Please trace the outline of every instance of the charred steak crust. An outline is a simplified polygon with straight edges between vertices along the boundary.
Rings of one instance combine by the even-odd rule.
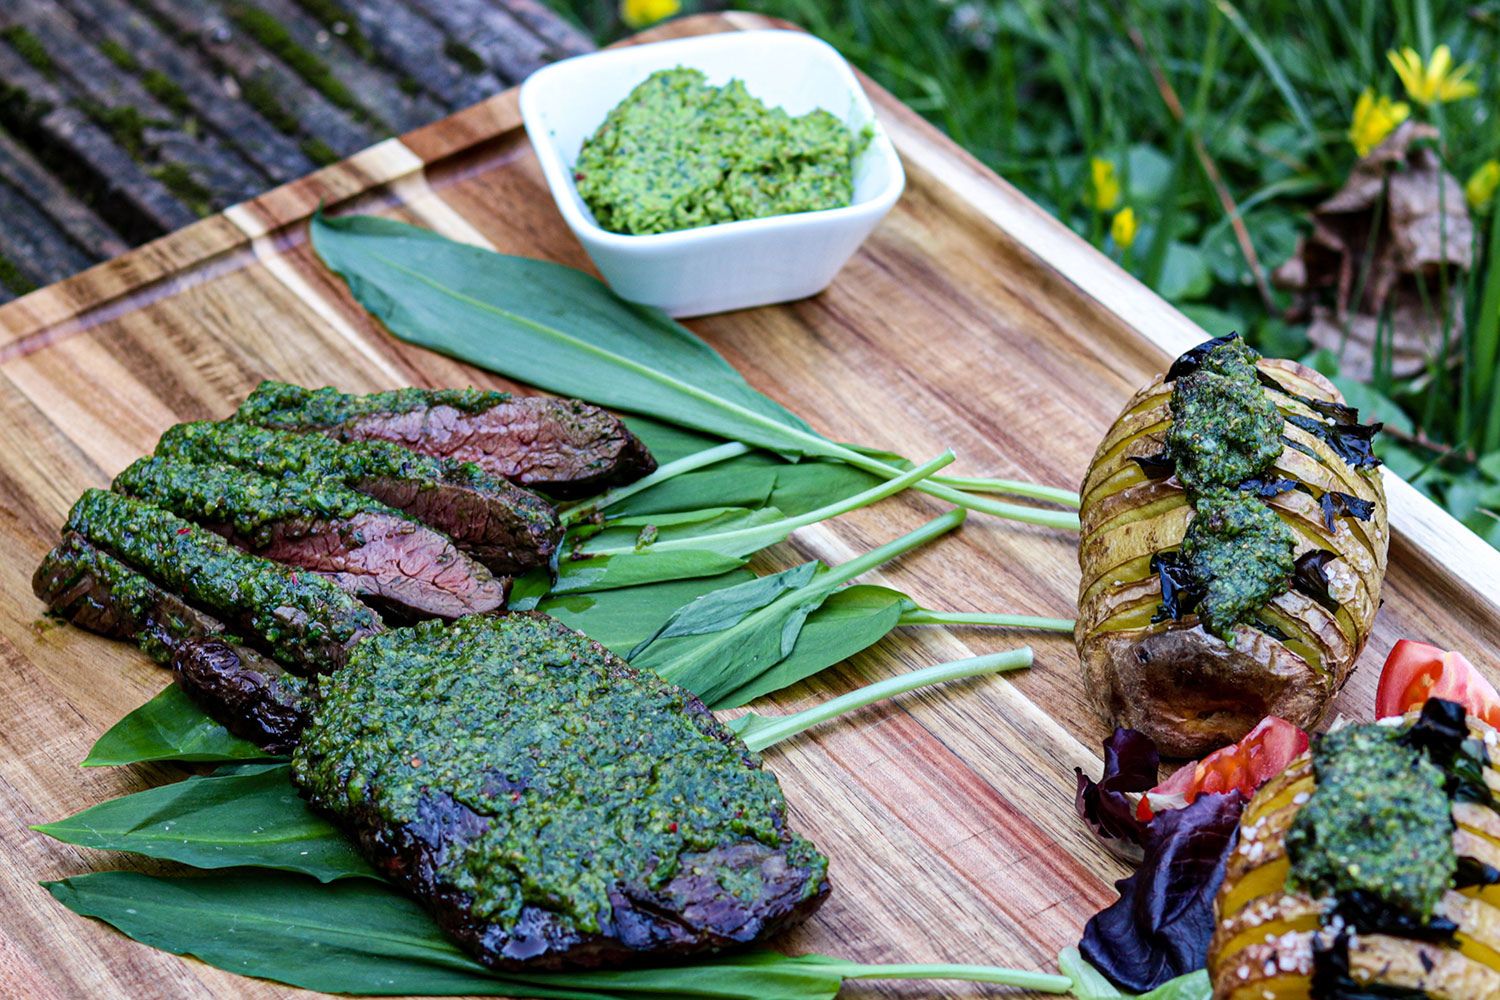
[[[509,580],[495,578],[487,568],[457,550],[450,539],[426,525],[334,481],[271,477],[232,465],[195,463],[149,456],[134,463],[117,477],[113,488],[194,521],[269,559],[327,575],[345,589],[415,613],[453,617],[500,608],[506,600]]]
[[[354,397],[330,388],[312,390],[277,382],[262,382],[238,409],[238,419],[283,430],[318,431],[343,440],[385,440],[428,455],[471,462],[492,474],[560,498],[579,498],[640,478],[657,467],[643,443],[614,415],[582,401],[540,396],[515,397],[510,394],[476,389],[436,390],[409,388]]]
[[[66,532],[58,545],[45,556],[33,577],[33,592],[57,615],[78,626],[112,638],[134,642],[153,659],[164,665],[170,662],[174,650],[182,640],[222,633],[223,625],[217,619],[190,606],[178,595],[167,592],[74,532]]]
[[[306,720],[307,681],[281,671],[272,663],[255,657],[245,650],[216,637],[198,637],[178,644],[171,665],[179,685],[213,718],[235,735],[250,741],[272,753],[287,754],[296,746]]]
[[[79,626],[118,639],[132,641],[159,663],[172,666],[181,685],[231,731],[277,753],[290,752],[301,729],[302,713],[299,706],[305,682],[287,675],[267,659],[220,636],[223,626],[217,619],[188,605],[181,597],[162,589],[71,531],[43,561],[33,580],[34,591],[53,611]]]
[[[510,575],[548,564],[562,533],[555,509],[545,499],[469,463],[431,457],[385,441],[343,443],[319,434],[303,434],[267,428],[241,421],[201,421],[176,425],[163,434],[155,450],[157,457],[201,463],[225,463],[277,478],[311,478],[332,480],[369,496],[449,535],[458,545],[496,573]]]
[[[302,672],[328,671],[343,665],[357,642],[384,629],[378,614],[330,581],[313,573],[303,573],[237,549],[221,537],[159,508],[108,491],[89,489],[74,505],[64,530],[74,532],[162,589],[225,621],[233,631],[250,639],[288,668]]]
[[[348,829],[372,863],[424,903],[443,927],[483,962],[499,969],[577,968],[692,954],[761,939],[810,915],[827,896],[826,857],[785,827],[784,800],[774,775],[693,696],[648,672],[638,672],[597,644],[540,613],[468,617],[445,627],[435,621],[387,633],[360,645],[346,669],[319,679],[319,694],[293,759],[293,776],[311,803]]]

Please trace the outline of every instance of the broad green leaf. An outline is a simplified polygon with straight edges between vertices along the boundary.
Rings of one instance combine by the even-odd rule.
[[[805,621],[791,654],[769,669],[720,695],[711,705],[717,709],[737,707],[801,681],[874,645],[896,628],[904,610],[915,606],[906,595],[888,588],[872,585],[855,585],[834,592]]]
[[[824,506],[840,498],[852,496],[875,488],[881,481],[880,477],[840,462],[806,460],[796,463],[783,463],[777,466],[775,485],[769,502],[789,516],[795,516]],[[900,458],[903,468],[909,468],[911,464]]]
[[[166,760],[193,762],[214,762],[268,760],[276,758],[250,742],[234,736],[204,713],[178,685],[172,683],[156,696],[120,720],[97,741],[83,762],[83,766],[121,765]]]
[[[754,575],[745,570],[736,570],[725,574],[593,592],[550,595],[537,608],[580,631],[622,656],[652,633],[674,612],[700,595],[755,579]]]
[[[818,561],[811,561],[789,569],[703,594],[679,608],[653,633],[641,641],[631,653],[632,657],[650,642],[682,636],[695,636],[727,629],[737,624],[752,612],[764,607],[786,592],[800,588],[810,581],[821,565]]]
[[[320,213],[311,223],[312,243],[321,260],[345,279],[356,299],[396,336],[562,395],[585,396],[595,403],[782,452],[819,452],[829,443],[810,430],[802,420],[754,389],[713,348],[658,310],[632,304],[613,295],[603,283],[584,272],[542,260],[504,255],[448,240],[428,230],[369,215],[329,218]]]
[[[61,841],[98,850],[122,850],[208,869],[253,865],[307,874],[320,879],[376,876],[343,834],[308,808],[290,781],[289,764],[253,764],[208,776],[196,777],[109,800],[63,820],[33,828]]]
[[[655,420],[639,415],[631,415],[624,418],[627,427],[641,439],[657,462],[662,465],[715,446],[725,442],[722,437],[700,433],[676,425]]]
[[[324,885],[304,877],[269,872],[233,872],[186,878],[152,876],[136,872],[108,871],[43,884],[56,899],[74,912],[103,920],[137,941],[177,954],[190,955],[224,970],[324,992],[363,995],[504,995],[545,1000],[673,1000],[833,1000],[845,979],[953,979],[1001,984],[1060,993],[1069,987],[1066,977],[989,966],[860,964],[820,955],[786,956],[767,950],[734,952],[656,968],[542,973],[495,973],[460,952],[417,904],[380,882],[351,879]]]
[[[759,508],[767,505],[780,506],[771,502],[771,494],[778,480],[775,467],[761,460],[758,454],[719,464],[703,471],[682,474],[630,497],[607,509],[609,518],[636,515],[651,515],[718,507]]]
[[[344,278],[356,300],[397,337],[544,389],[786,455],[816,455],[848,463],[888,480],[900,475],[901,469],[818,434],[793,413],[754,389],[708,344],[658,310],[624,302],[592,275],[546,261],[505,255],[448,240],[432,232],[391,220],[367,216],[327,217],[318,212],[311,224],[312,244],[325,264]],[[908,481],[910,485],[955,504],[1005,518],[1077,531],[1077,515],[975,496],[936,482]]]
[[[816,643],[804,645],[800,657],[796,651],[810,617],[837,591],[851,580],[959,526],[965,513],[956,509],[895,540],[831,569],[820,565],[807,581],[793,589],[783,589],[770,600],[745,614],[721,616],[718,629],[669,636],[663,635],[633,651],[630,661],[694,692],[712,707],[730,707],[816,672],[874,642],[895,626],[909,602],[869,613],[837,619],[815,634]],[[747,583],[740,591],[753,591]]]
[[[74,912],[101,919],[136,940],[173,953],[194,956],[221,969],[325,992],[384,996],[470,994],[591,1000],[625,997],[783,998],[793,1000],[835,997],[840,984],[839,963],[756,952],[664,968],[601,972],[494,974],[459,950],[417,904],[381,882],[359,879],[323,884],[304,877],[268,872],[234,872],[186,878],[157,877],[135,872],[107,871],[44,884],[56,899]]]

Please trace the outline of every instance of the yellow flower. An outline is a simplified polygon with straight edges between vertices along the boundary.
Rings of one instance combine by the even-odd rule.
[[[1472,62],[1455,68],[1449,47],[1444,44],[1438,46],[1425,66],[1415,49],[1407,47],[1398,52],[1389,50],[1388,58],[1401,80],[1409,96],[1420,104],[1444,103],[1472,96],[1478,92],[1477,84],[1466,78],[1473,68]]]
[[[620,4],[620,16],[626,25],[635,29],[643,28],[673,16],[681,10],[680,0],[623,0]]]
[[[1115,167],[1111,161],[1095,156],[1090,162],[1092,203],[1093,207],[1100,212],[1107,212],[1112,210],[1120,203],[1122,191]]]
[[[1377,98],[1372,89],[1365,88],[1356,103],[1348,136],[1358,155],[1363,157],[1381,143],[1392,130],[1409,116],[1409,106],[1403,102],[1393,102],[1389,97],[1382,95]]]
[[[1115,215],[1112,221],[1110,230],[1111,236],[1116,245],[1122,249],[1128,249],[1133,243],[1136,236],[1137,228],[1136,216],[1132,207],[1126,206]]]
[[[1464,187],[1466,198],[1471,208],[1480,213],[1486,212],[1493,201],[1500,186],[1500,160],[1490,159],[1483,164],[1470,176]]]

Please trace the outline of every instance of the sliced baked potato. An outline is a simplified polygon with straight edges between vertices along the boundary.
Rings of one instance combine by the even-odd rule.
[[[1169,447],[1176,382],[1192,373],[1190,353],[1131,399],[1098,448],[1082,486],[1079,611],[1075,636],[1090,697],[1106,721],[1147,733],[1168,756],[1193,757],[1235,741],[1269,714],[1308,729],[1315,725],[1347,678],[1372,627],[1386,564],[1388,533],[1382,481],[1373,459],[1351,456],[1325,428],[1354,426],[1337,388],[1321,375],[1295,362],[1263,358],[1253,361],[1261,390],[1283,417],[1279,455],[1250,485],[1289,530],[1297,570],[1288,587],[1222,636],[1213,634],[1193,611],[1174,615],[1164,606],[1161,561],[1178,553],[1195,517],[1195,496],[1183,486]],[[1230,338],[1222,338],[1194,350],[1200,354]]]
[[[1261,788],[1246,807],[1215,903],[1216,927],[1206,960],[1216,1000],[1279,1000],[1338,996],[1336,978],[1344,977],[1343,988],[1359,990],[1361,996],[1423,996],[1438,1000],[1473,1000],[1500,997],[1500,886],[1494,862],[1500,859],[1500,814],[1482,791],[1455,792],[1450,778],[1448,791],[1457,874],[1442,891],[1428,923],[1372,932],[1345,921],[1334,895],[1315,896],[1293,879],[1287,834],[1318,790],[1311,750]],[[1477,719],[1463,718],[1471,746],[1482,761],[1482,787],[1500,789],[1500,739],[1494,729]],[[1419,716],[1415,713],[1380,723],[1393,729],[1409,729]],[[1371,795],[1378,800],[1383,787],[1374,786]]]

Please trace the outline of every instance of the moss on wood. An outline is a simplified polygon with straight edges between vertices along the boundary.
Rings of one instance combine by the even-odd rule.
[[[188,116],[192,111],[192,102],[188,95],[180,85],[163,71],[152,68],[141,76],[142,86],[156,99],[179,116]]]
[[[34,68],[51,79],[56,73],[56,66],[51,56],[36,35],[22,25],[11,25],[0,30],[0,37],[22,58]]]
[[[328,65],[321,58],[298,43],[282,23],[264,11],[246,6],[234,6],[229,11],[234,23],[289,67],[308,84],[337,106],[364,120],[370,120],[370,114],[356,99],[353,94],[332,72]]]
[[[460,66],[466,73],[479,74],[486,71],[487,65],[481,56],[469,47],[453,39],[448,39],[444,45],[444,51],[447,56]]]
[[[26,276],[13,261],[4,255],[0,253],[0,287],[17,296],[23,295],[35,289],[37,285]]]
[[[373,59],[375,54],[370,42],[361,32],[356,20],[335,0],[294,0],[302,9],[329,29],[331,33],[340,38],[362,59],[369,61]]]
[[[299,144],[301,150],[307,157],[319,166],[326,166],[339,161],[340,157],[338,152],[321,139],[315,138],[309,138]]]
[[[98,44],[99,51],[115,65],[122,70],[129,72],[134,72],[139,68],[139,64],[133,54],[123,45],[113,39],[107,39]]]
[[[175,197],[201,218],[213,213],[213,196],[211,191],[195,179],[187,168],[177,163],[168,163],[151,169],[150,174],[163,184]]]

